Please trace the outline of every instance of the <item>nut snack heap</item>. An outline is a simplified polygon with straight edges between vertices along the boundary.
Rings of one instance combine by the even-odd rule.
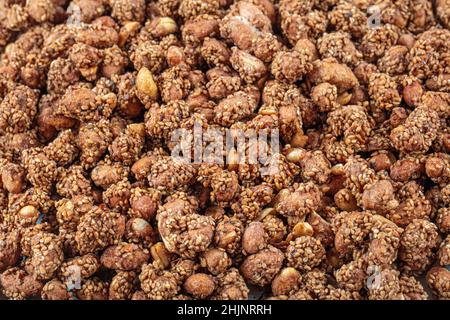
[[[249,299],[256,290],[262,299],[294,300],[331,299],[450,299],[450,0],[0,0],[0,291],[5,299],[94,299]],[[220,156],[233,161],[215,162],[186,162],[174,157],[174,133],[181,129],[191,133],[194,127],[223,133],[233,130],[252,130],[258,134],[279,131],[279,148],[249,145],[244,154],[270,150],[267,160],[278,169],[263,175],[261,163],[248,163],[236,152],[221,151]]]

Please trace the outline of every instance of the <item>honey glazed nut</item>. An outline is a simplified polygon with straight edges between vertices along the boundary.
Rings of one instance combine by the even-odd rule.
[[[184,300],[188,299],[245,300],[253,297],[251,290],[262,292],[262,300],[405,300],[450,299],[450,0],[375,1],[379,14],[373,26],[371,1],[218,0],[72,0],[62,1],[40,0],[18,1],[0,0],[0,299],[85,300]],[[217,149],[219,161],[209,158],[191,164],[173,156],[179,146],[173,138],[180,130],[197,142],[199,125],[202,131],[199,146],[206,150],[217,132],[236,142],[241,138],[237,130],[277,139],[278,145],[248,142],[244,148]],[[250,162],[255,153],[268,155],[259,162]],[[181,145],[186,153],[197,154],[194,147]],[[277,168],[266,175],[265,166]]]

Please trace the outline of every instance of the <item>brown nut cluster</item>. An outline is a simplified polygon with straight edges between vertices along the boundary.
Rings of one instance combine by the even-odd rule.
[[[367,1],[223,0],[67,0],[0,0],[0,298],[58,300],[249,299],[256,286],[264,299],[291,300],[405,300],[450,299],[450,2],[446,0]],[[208,144],[220,135],[233,144],[245,140],[244,148]],[[185,161],[177,152],[197,157],[201,147],[201,161]],[[263,143],[251,141],[252,135],[269,138]],[[173,138],[182,132],[182,143]]]

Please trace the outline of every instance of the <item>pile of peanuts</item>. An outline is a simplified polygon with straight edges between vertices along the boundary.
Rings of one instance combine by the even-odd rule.
[[[4,0],[0,0],[0,291],[4,298],[58,300],[249,299],[250,291],[261,292],[261,299],[293,300],[334,299],[407,300],[450,299],[450,0]],[[179,161],[172,154],[176,147],[171,137],[179,128],[192,132],[196,125],[221,132],[231,129],[252,130],[261,135],[279,131],[279,151],[266,146],[270,152],[266,161],[278,169],[270,174],[261,174],[262,163],[247,163],[233,150],[222,150],[219,156],[236,161],[194,163]]]

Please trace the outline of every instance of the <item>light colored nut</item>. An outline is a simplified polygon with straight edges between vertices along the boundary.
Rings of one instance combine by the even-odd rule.
[[[132,34],[134,34],[139,28],[141,23],[134,21],[131,22],[128,22],[124,24],[122,28],[120,29],[119,33],[118,46],[123,47]]]
[[[144,123],[135,123],[128,125],[128,129],[136,133],[143,138],[145,137],[145,127]]]
[[[266,217],[269,215],[274,215],[276,214],[276,210],[275,209],[270,207],[271,208],[266,208],[261,211],[259,215],[256,219],[256,221],[261,221]]]
[[[356,200],[353,194],[347,189],[340,189],[334,196],[334,198],[335,202],[339,209],[350,212],[358,209],[357,201]]]
[[[300,163],[300,162],[304,157],[306,153],[306,151],[302,149],[298,148],[291,148],[286,155],[286,159],[291,162],[296,163]]]
[[[165,35],[171,34],[177,32],[178,28],[176,23],[172,18],[168,17],[160,17],[158,21],[156,26],[155,29],[157,29],[158,33],[161,33]]]
[[[350,101],[352,97],[352,94],[348,92],[345,92],[341,94],[337,97],[337,102],[341,105],[347,105]]]
[[[159,261],[164,268],[166,268],[170,265],[171,255],[171,254],[166,248],[162,242],[157,243],[151,247],[150,252],[152,257],[155,261]]]
[[[296,224],[292,230],[291,235],[292,233],[293,239],[291,240],[293,240],[298,237],[305,236],[313,236],[314,232],[313,228],[309,223],[305,222],[300,222]]]
[[[155,81],[152,74],[146,67],[142,67],[144,68],[141,68],[137,76],[136,83],[137,90],[141,93],[147,95],[152,99],[156,99],[158,95],[158,89]]]
[[[39,216],[39,211],[32,205],[27,205],[22,208],[21,208],[19,212],[19,216],[25,219],[32,219],[37,221],[37,220]]]

